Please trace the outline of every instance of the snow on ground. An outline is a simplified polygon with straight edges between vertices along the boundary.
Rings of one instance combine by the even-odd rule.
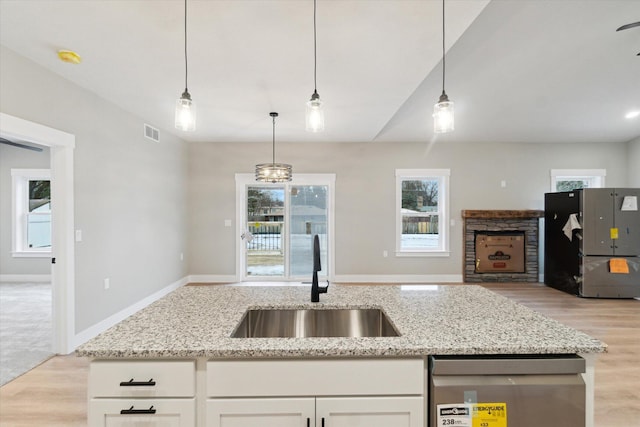
[[[292,254],[290,261],[291,276],[303,276],[312,274],[313,262],[312,255],[313,239],[313,235],[301,234],[293,234],[290,242]],[[434,249],[438,247],[438,235],[430,234],[404,234],[401,241],[402,249]],[[282,251],[282,243],[280,235],[270,235],[254,234],[252,242],[246,244],[250,255],[252,252],[269,251]],[[248,266],[247,270],[248,276],[284,276],[284,265],[257,265],[253,266]],[[322,258],[323,270],[325,270],[326,264],[326,254],[323,249]]]

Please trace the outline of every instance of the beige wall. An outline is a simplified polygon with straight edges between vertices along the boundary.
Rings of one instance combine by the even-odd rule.
[[[628,142],[628,152],[627,163],[628,177],[627,186],[634,188],[640,188],[640,137]]]
[[[544,209],[544,193],[550,190],[550,169],[607,169],[607,186],[627,185],[627,144],[483,144],[437,143],[428,149],[428,143],[397,143],[327,144],[319,145],[279,143],[278,160],[293,164],[294,173],[336,173],[336,275],[415,275],[462,274],[462,226],[460,212],[465,209]],[[238,238],[235,234],[235,173],[252,173],[255,163],[269,159],[271,148],[266,134],[262,144],[189,144],[189,210],[190,274],[235,275],[235,255]],[[451,217],[456,223],[451,229],[451,256],[447,258],[397,258],[392,256],[395,246],[395,172],[396,168],[451,168]],[[234,227],[224,227],[224,219],[234,219]],[[390,251],[388,259],[381,256],[384,250]],[[503,179],[508,184],[504,189],[500,184]]]
[[[75,288],[76,334],[184,277],[188,272],[178,256],[186,250],[186,200],[184,194],[186,171],[185,143],[163,131],[159,144],[143,138],[143,120],[2,47],[0,53],[0,112],[45,125],[75,135],[76,147],[74,151],[75,199],[75,228],[82,230],[83,240],[75,245]],[[110,290],[104,289],[104,278],[110,278]]]
[[[0,144],[0,276],[17,275],[51,275],[51,269],[50,258],[14,258],[11,253],[12,249],[12,218],[13,214],[12,197],[12,186],[11,169],[15,168],[30,169],[50,169],[50,154],[48,148],[44,148],[42,152],[37,152],[3,144]]]

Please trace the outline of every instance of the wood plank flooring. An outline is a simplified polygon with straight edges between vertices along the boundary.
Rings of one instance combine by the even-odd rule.
[[[596,363],[595,394],[595,427],[640,427],[640,300],[628,300],[581,299],[538,284],[511,283],[507,284],[484,284],[483,286],[559,321],[604,341],[609,345],[609,351],[599,357]],[[70,355],[54,357],[31,371],[0,388],[0,427],[86,427],[88,360]]]

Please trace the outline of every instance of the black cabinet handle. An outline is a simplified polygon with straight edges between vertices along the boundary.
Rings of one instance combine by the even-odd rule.
[[[324,417],[322,418],[321,419],[321,427],[325,427],[325,421]]]
[[[307,418],[307,427],[310,427],[310,418]]]
[[[134,409],[134,406],[130,406],[132,407],[128,409],[124,409],[120,411],[120,414],[126,415],[131,414],[154,414],[156,413],[156,409],[152,408],[154,407],[152,406],[148,409]]]
[[[152,379],[148,381],[136,381],[135,382],[133,378],[128,381],[124,382],[120,382],[120,386],[155,386],[156,382]]]

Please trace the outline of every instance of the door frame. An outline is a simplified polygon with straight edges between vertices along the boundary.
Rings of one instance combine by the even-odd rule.
[[[236,280],[249,282],[253,280],[247,280],[243,272],[246,271],[246,258],[243,254],[242,241],[241,236],[244,231],[246,220],[245,203],[247,186],[251,185],[278,186],[285,185],[285,192],[288,185],[326,185],[329,189],[327,196],[327,237],[328,265],[326,273],[328,281],[333,281],[335,258],[335,184],[336,174],[294,174],[292,181],[285,183],[256,183],[255,174],[235,173],[236,189],[236,232],[235,236],[236,248]],[[285,194],[285,216],[289,216],[288,194]],[[291,278],[277,278],[273,281],[284,281],[299,282],[299,279]],[[256,277],[255,281],[270,281],[268,277]],[[285,258],[285,265],[288,265],[289,260]],[[288,246],[288,241],[282,243]]]
[[[68,354],[75,350],[75,269],[74,246],[74,179],[73,168],[75,141],[75,135],[0,112],[0,135],[42,145],[50,148],[51,187],[52,207],[52,257],[56,257],[56,263],[52,265],[51,273],[52,291],[52,328],[53,334],[52,349],[55,354]]]

